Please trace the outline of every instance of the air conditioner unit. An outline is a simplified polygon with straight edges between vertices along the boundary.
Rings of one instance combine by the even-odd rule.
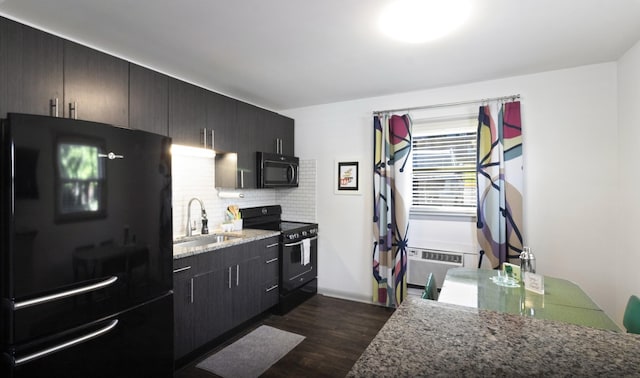
[[[437,288],[441,288],[448,269],[456,267],[461,267],[465,266],[465,260],[467,260],[467,266],[471,266],[470,255],[464,253],[431,249],[408,247],[408,284],[420,286],[424,286],[429,273],[433,273],[434,278]]]

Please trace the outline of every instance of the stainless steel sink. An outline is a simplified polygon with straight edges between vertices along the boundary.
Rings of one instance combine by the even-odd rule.
[[[219,243],[234,239],[239,237],[239,236],[224,234],[211,234],[207,235],[203,235],[191,237],[188,237],[175,241],[174,244],[177,247],[190,247],[201,246]]]

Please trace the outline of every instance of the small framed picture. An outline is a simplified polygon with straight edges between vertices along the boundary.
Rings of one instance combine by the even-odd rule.
[[[335,192],[341,194],[360,194],[359,175],[359,162],[354,160],[352,161],[336,161],[336,175]]]

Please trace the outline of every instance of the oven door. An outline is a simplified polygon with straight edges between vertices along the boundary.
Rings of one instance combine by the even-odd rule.
[[[290,242],[283,242],[281,245],[282,259],[281,258],[282,270],[280,278],[281,282],[280,288],[282,293],[286,293],[292,291],[314,279],[317,277],[317,236],[312,237]]]

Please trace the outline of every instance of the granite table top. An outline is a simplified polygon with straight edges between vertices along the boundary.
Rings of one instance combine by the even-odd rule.
[[[551,320],[531,318],[512,314],[436,302],[410,296],[392,315],[349,372],[348,377],[497,376],[640,376],[640,335],[629,334],[587,327]]]

